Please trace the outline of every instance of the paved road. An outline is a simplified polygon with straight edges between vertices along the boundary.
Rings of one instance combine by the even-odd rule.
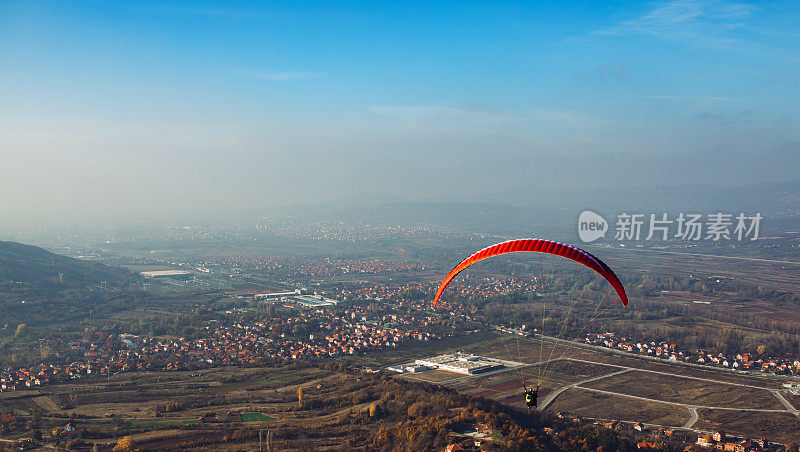
[[[545,409],[560,395],[568,390],[573,388],[611,395],[636,399],[645,401],[685,407],[689,413],[690,418],[681,428],[694,431],[692,427],[699,419],[698,409],[712,409],[719,410],[779,413],[788,412],[800,417],[800,411],[793,407],[789,401],[778,390],[766,387],[718,380],[710,378],[683,375],[669,372],[638,368],[575,358],[562,358],[566,360],[617,368],[621,370],[566,385],[548,394],[540,404],[539,409]],[[582,387],[581,385],[622,374],[631,371],[645,372],[679,378],[683,378],[719,384],[770,391],[781,403],[786,409],[770,409],[709,406],[667,401],[596,389]]]
[[[669,430],[684,430],[691,431],[696,433],[713,434],[713,431],[697,429],[693,428],[688,428],[681,426],[667,426],[665,425],[642,422],[640,423],[646,427],[658,429],[663,428]],[[599,421],[606,422],[616,421],[617,422],[634,425],[640,422],[638,421],[622,420],[602,418],[586,417],[582,419]]]
[[[548,394],[543,401],[539,404],[538,409],[543,410],[547,408],[559,395],[569,389],[577,387],[582,384],[591,382],[607,378],[625,373],[632,369],[622,369],[622,370],[587,379],[566,385]]]
[[[788,400],[777,390],[771,390],[772,394],[786,407],[788,411],[792,412],[795,416],[800,416],[800,411],[794,408]]]
[[[784,381],[788,378],[784,376],[781,377],[769,375],[745,373],[727,368],[721,368],[695,363],[680,361],[671,361],[653,356],[637,354],[617,349],[607,347],[588,344],[581,342],[549,336],[536,334],[536,337],[543,337],[554,342],[562,342],[577,347],[612,354],[620,355],[630,359],[647,361],[657,363],[663,365],[678,366],[699,369],[709,372],[729,373],[738,376],[752,377],[765,379],[766,378]],[[773,388],[745,385],[742,386],[763,389],[771,389]],[[603,363],[598,363],[605,365],[619,367],[626,367],[624,366]],[[565,357],[564,359],[578,360],[577,358]],[[645,368],[640,370],[646,371]]]
[[[789,401],[781,394],[779,390],[764,387],[724,381],[721,381],[708,378],[689,376],[667,372],[644,369],[634,368],[626,366],[615,365],[574,358],[570,358],[570,360],[588,363],[605,365],[643,372],[655,373],[656,374],[690,379],[718,384],[724,384],[734,386],[766,390],[770,391],[788,411],[798,417],[800,417],[800,411],[793,407]],[[696,406],[700,408],[729,409],[739,409],[737,408],[704,407]],[[691,407],[695,405],[683,404],[690,410],[691,415]]]
[[[690,376],[668,372],[648,369],[637,368],[628,366],[613,364],[598,362],[589,360],[585,360],[577,358],[564,358],[564,359],[592,364],[601,365],[651,373],[668,376],[683,378],[720,384],[725,384],[735,386],[757,389],[768,390],[772,391],[773,389],[768,387],[751,385],[739,383],[717,380],[709,378]]]
[[[697,408],[692,406],[687,406],[687,408],[690,414],[690,418],[682,427],[682,428],[687,429],[692,429],[693,426],[697,421],[699,417],[697,410]]]
[[[779,413],[784,413],[788,410],[782,409],[773,409],[751,408],[728,407],[710,406],[689,404],[678,402],[667,401],[632,395],[616,392],[592,388],[588,388],[578,386],[574,388],[593,392],[635,399],[645,401],[665,404],[686,407],[686,408],[723,410],[730,411],[743,411],[756,412]]]
[[[544,410],[560,395],[570,389],[578,389],[650,402],[684,407],[689,413],[689,419],[682,427],[673,427],[698,432],[692,427],[699,419],[698,409],[712,409],[717,410],[774,413],[790,413],[800,418],[800,410],[794,408],[778,389],[762,386],[720,380],[649,369],[645,369],[628,366],[568,357],[562,357],[516,367],[516,370],[560,360],[572,361],[616,368],[620,370],[599,376],[568,384],[549,393],[539,405],[539,409]],[[607,378],[613,377],[631,371],[645,372],[660,375],[739,387],[770,391],[780,402],[785,409],[771,409],[707,406],[661,400],[604,390],[582,387],[581,385]],[[604,347],[591,346],[585,343],[545,336],[539,336],[557,342],[572,344],[581,348],[598,349],[604,352],[618,354],[632,358],[642,358],[666,365],[675,364],[702,369],[703,371],[718,370],[690,363],[676,362],[666,362],[661,359],[637,355]],[[439,384],[451,384],[475,377],[470,375],[445,381]],[[513,369],[507,368],[481,375],[489,375],[504,372],[513,371]],[[407,375],[405,376],[409,378],[421,380]]]
[[[624,370],[614,372],[600,376],[589,378],[582,381],[576,382],[550,392],[542,399],[537,408],[542,410],[548,405],[561,393],[572,387],[580,384],[598,380],[609,377],[615,376],[628,371],[627,369],[622,369]],[[522,400],[522,388],[515,388],[510,390],[496,392],[488,397],[499,400],[515,394],[520,396],[520,400]],[[523,408],[525,407],[525,403],[519,402]],[[511,378],[504,381],[511,381],[515,378]]]
[[[787,411],[800,418],[800,411],[791,405],[778,390],[769,387],[752,385],[727,381],[723,381],[710,378],[691,376],[667,372],[606,363],[567,357],[562,359],[600,365],[614,367],[675,377],[684,378],[707,382],[755,389],[768,390],[775,396],[786,409]],[[585,348],[595,349],[634,358],[643,358],[661,364],[671,365],[676,364],[688,367],[697,368],[706,371],[722,371],[735,372],[730,369],[721,369],[715,368],[711,369],[707,366],[683,362],[679,361],[675,362],[669,362],[662,359],[648,356],[636,355],[619,350],[591,345],[580,342],[546,336],[541,336],[556,342],[563,342]],[[691,405],[686,405],[687,409]]]
[[[794,265],[800,265],[800,262],[759,258],[753,258],[737,256],[730,256],[709,254],[681,252],[661,250],[627,248],[615,247],[604,247],[598,249],[612,249],[618,251],[624,251],[644,253],[658,253],[696,257],[700,257],[715,258],[733,260],[737,260],[783,264]]]

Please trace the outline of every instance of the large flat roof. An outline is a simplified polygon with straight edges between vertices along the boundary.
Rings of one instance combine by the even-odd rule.
[[[157,271],[147,271],[139,272],[144,276],[149,277],[172,276],[186,275],[190,273],[182,270],[159,270]]]
[[[465,374],[472,374],[479,373],[498,368],[503,367],[503,363],[488,358],[460,353],[454,354],[444,354],[415,360],[415,363],[444,370]]]

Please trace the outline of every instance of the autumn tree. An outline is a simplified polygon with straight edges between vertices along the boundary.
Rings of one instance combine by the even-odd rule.
[[[428,414],[431,410],[431,406],[427,402],[423,401],[419,401],[412,404],[408,409],[408,416],[413,419],[414,418],[422,417]]]
[[[377,419],[380,418],[382,411],[380,404],[377,402],[375,402],[370,405],[369,413],[369,417]]]
[[[20,323],[16,328],[15,333],[15,337],[17,338],[21,338],[26,336],[30,333],[28,325],[24,323]]]
[[[112,452],[132,452],[137,451],[135,441],[131,437],[127,436],[119,440],[112,450]]]

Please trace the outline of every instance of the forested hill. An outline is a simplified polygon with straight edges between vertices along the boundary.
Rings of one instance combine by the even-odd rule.
[[[56,292],[65,289],[78,289],[96,286],[105,281],[108,287],[121,287],[134,281],[140,277],[136,274],[125,269],[108,266],[101,263],[82,260],[51,253],[39,247],[8,241],[0,241],[0,286],[13,286],[18,289],[28,289],[49,292]]]

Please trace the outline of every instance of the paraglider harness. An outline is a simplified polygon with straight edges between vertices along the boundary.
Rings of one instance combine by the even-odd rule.
[[[525,398],[526,404],[528,408],[536,408],[538,401],[538,394],[539,386],[538,383],[535,389],[528,389],[523,381],[523,386],[525,393]]]

